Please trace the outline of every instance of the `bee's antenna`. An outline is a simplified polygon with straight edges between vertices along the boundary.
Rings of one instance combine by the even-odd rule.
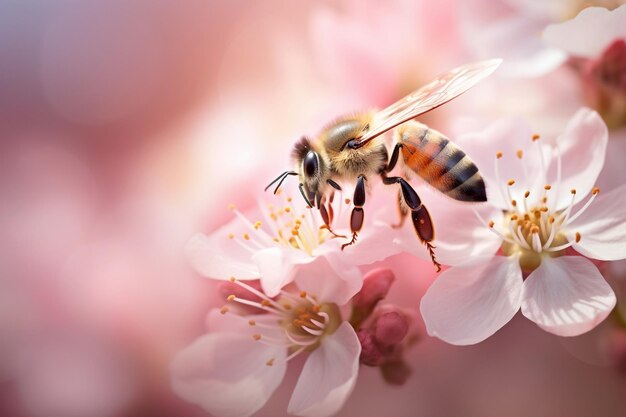
[[[276,194],[278,190],[287,176],[294,175],[299,175],[294,171],[286,171],[281,174],[278,177],[265,187],[264,191],[267,191],[272,185],[278,181],[280,181],[279,182],[275,190],[274,189],[274,194]]]

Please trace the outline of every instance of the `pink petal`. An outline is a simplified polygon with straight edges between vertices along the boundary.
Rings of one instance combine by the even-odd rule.
[[[358,375],[359,359],[361,348],[357,335],[349,323],[343,322],[335,332],[323,339],[321,344],[308,358],[301,373],[288,406],[288,413],[306,417],[323,417],[332,415],[338,412],[345,402],[352,391]]]
[[[604,163],[608,138],[608,130],[604,122],[597,112],[587,108],[581,108],[572,118],[567,125],[565,131],[557,140],[557,149],[548,170],[548,183],[552,185],[554,194],[548,197],[558,194],[558,208],[563,209],[571,203],[571,189],[576,189],[576,201],[583,199],[593,188]],[[560,151],[561,156],[562,168],[560,183],[557,176],[558,165],[556,155]]]
[[[575,241],[575,232],[581,233],[581,241],[572,245],[578,252],[590,258],[602,260],[618,260],[626,258],[626,184],[605,194],[600,193],[587,209],[580,216],[567,226],[569,241]]]
[[[525,191],[543,187],[544,177],[544,169],[542,169],[542,154],[546,165],[549,161],[549,148],[540,142],[532,142],[533,132],[527,123],[518,119],[508,118],[497,121],[482,131],[460,135],[454,140],[470,157],[475,162],[483,176],[486,184],[488,200],[491,205],[503,209],[510,209],[510,204],[506,188],[510,190],[512,198],[519,202],[523,201]],[[498,175],[496,175],[496,155],[498,151],[502,152],[502,156],[498,161]],[[519,149],[523,151],[523,158],[519,159],[517,155]],[[506,186],[509,180],[515,180],[514,186]],[[538,199],[541,197],[532,193],[530,199]]]
[[[586,258],[578,256],[565,256],[557,258],[545,258],[540,267],[530,274],[524,284],[521,308],[524,315],[546,331],[562,336],[577,336],[592,329],[606,318],[616,304],[616,298],[614,292],[604,279],[596,267]]]
[[[252,415],[264,405],[283,379],[286,369],[285,357],[286,349],[267,345],[255,341],[248,335],[233,333],[213,333],[201,337],[175,357],[171,368],[173,390],[184,399],[198,405],[216,417],[244,417]],[[274,359],[273,365],[269,367],[266,363],[269,359]]]
[[[597,57],[614,39],[626,38],[626,26],[624,22],[626,18],[626,4],[612,11],[599,7],[590,7],[583,10],[573,19],[562,23],[548,26],[543,33],[543,38],[547,44],[564,50],[573,55],[590,58]]]
[[[232,276],[236,276],[239,279],[259,279],[259,271],[255,264],[251,261],[249,252],[242,248],[228,238],[228,229],[222,228],[209,237],[199,233],[193,236],[187,244],[185,248],[186,257],[193,268],[204,277],[216,279],[228,279]]]
[[[469,46],[475,49],[475,54],[484,59],[490,58],[495,56],[503,58],[504,62],[499,70],[499,75],[523,77],[537,77],[548,73],[562,63],[566,57],[565,53],[555,48],[547,47],[537,35],[551,21],[545,12],[543,16],[531,15],[520,10],[514,10],[500,2],[484,0],[459,3],[461,15],[460,21],[464,36]]]
[[[468,267],[454,267],[442,273],[428,289],[421,302],[420,309],[429,335],[437,337],[449,343],[457,345],[471,345],[482,341],[497,331],[512,318],[519,309],[522,289],[522,275],[517,259],[513,257],[496,256],[480,264]]]
[[[361,289],[363,281],[362,275],[360,271],[357,267],[343,259],[341,252],[330,252],[323,256],[318,256],[312,262],[298,266],[295,272],[295,281],[299,289],[303,290],[314,296],[319,300],[325,302],[333,302],[339,305],[345,304]]]
[[[264,293],[271,297],[277,296],[282,287],[293,280],[294,269],[294,265],[289,256],[289,252],[278,247],[274,247],[260,250],[252,256],[252,260],[256,265],[260,274],[260,282]]]

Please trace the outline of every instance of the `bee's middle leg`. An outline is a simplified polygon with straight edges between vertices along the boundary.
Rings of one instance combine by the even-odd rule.
[[[354,207],[351,214],[350,222],[350,226],[352,234],[352,238],[350,242],[342,245],[341,249],[342,249],[355,243],[357,239],[358,233],[362,228],[364,221],[364,212],[363,208],[366,196],[365,183],[366,179],[364,175],[359,175],[356,185],[353,200]]]
[[[384,173],[382,176],[383,183],[388,185],[395,184],[400,184],[400,191],[405,202],[411,212],[411,216],[415,230],[421,242],[426,245],[433,263],[439,272],[442,266],[435,259],[434,247],[431,243],[434,238],[434,226],[430,214],[415,191],[406,180],[400,177],[386,177]]]

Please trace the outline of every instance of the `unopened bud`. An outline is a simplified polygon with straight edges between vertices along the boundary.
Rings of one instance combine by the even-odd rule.
[[[370,271],[364,278],[362,289],[354,296],[352,301],[353,305],[353,312],[350,322],[356,327],[370,315],[379,301],[385,298],[395,278],[394,274],[390,269],[384,268],[381,268]]]
[[[377,320],[375,327],[375,337],[376,341],[380,346],[387,347],[391,347],[401,342],[407,334],[409,329],[409,324],[405,315],[395,311],[382,314]]]
[[[377,366],[382,364],[385,358],[384,354],[377,345],[373,334],[370,330],[366,329],[360,329],[357,333],[358,338],[361,345],[360,362],[366,365],[371,366]]]

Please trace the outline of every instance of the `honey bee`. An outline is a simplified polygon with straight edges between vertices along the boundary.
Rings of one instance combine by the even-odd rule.
[[[442,105],[458,96],[491,74],[501,63],[501,59],[493,59],[461,66],[441,75],[434,80],[381,111],[371,111],[343,117],[331,123],[313,140],[305,137],[295,144],[292,154],[297,170],[284,172],[268,185],[265,190],[277,182],[275,194],[288,176],[299,176],[299,190],[308,206],[318,208],[327,229],[336,236],[331,227],[333,219],[332,202],[335,190],[342,190],[337,181],[347,181],[356,183],[352,201],[354,206],[350,218],[351,239],[343,245],[342,249],[355,243],[364,222],[364,208],[366,197],[366,181],[373,176],[381,176],[383,184],[399,186],[398,203],[401,219],[397,226],[401,225],[410,212],[413,225],[419,239],[428,249],[432,261],[439,272],[441,266],[436,260],[433,243],[434,237],[434,227],[430,214],[411,185],[402,176],[388,176],[396,165],[401,153],[405,173],[413,172],[443,194],[456,200],[468,202],[483,202],[487,200],[484,181],[475,163],[456,145],[441,133],[411,119]],[[390,158],[383,135],[394,128],[394,145]]]

